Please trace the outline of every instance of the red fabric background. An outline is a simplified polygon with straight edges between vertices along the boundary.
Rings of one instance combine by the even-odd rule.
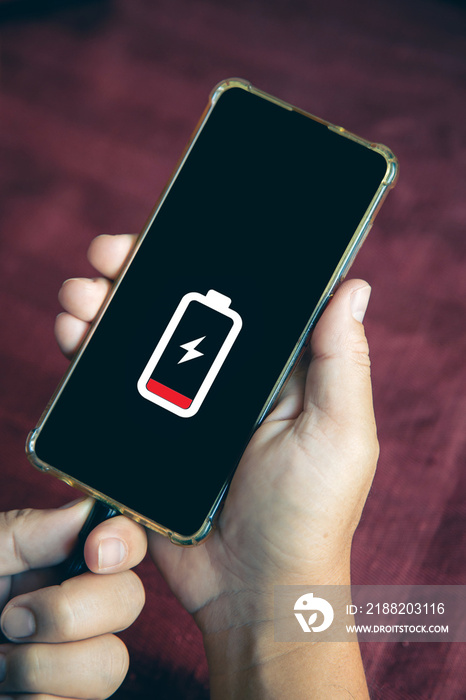
[[[0,283],[1,373],[1,508],[56,506],[75,496],[70,488],[32,470],[23,454],[25,440],[67,365],[52,341],[57,292],[64,278],[91,274],[84,255],[94,235],[140,230],[205,105],[208,92],[221,79],[237,75],[315,114],[392,148],[399,157],[402,173],[352,271],[372,283],[373,293],[366,324],[371,349],[376,409],[381,447],[379,469],[354,543],[354,583],[466,584],[466,469],[466,333],[466,197],[466,9],[452,2],[387,0],[371,1],[200,0],[99,0],[83,3],[3,3],[0,8],[1,52],[1,179],[2,183]],[[208,697],[206,665],[199,633],[148,561],[138,567],[147,587],[148,602],[138,622],[124,635],[133,656],[129,676],[116,696],[120,700],[142,698],[202,700]],[[373,698],[455,700],[466,696],[465,648],[463,644],[365,644],[362,650]]]

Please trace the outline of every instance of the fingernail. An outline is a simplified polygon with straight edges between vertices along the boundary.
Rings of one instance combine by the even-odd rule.
[[[371,288],[368,284],[367,286],[357,289],[352,293],[350,298],[351,312],[354,319],[362,323],[366,312],[370,297],[371,293]]]
[[[78,281],[82,279],[83,278],[75,277],[73,278],[69,278],[64,280],[62,284],[62,287],[69,282],[74,281]]]
[[[2,622],[2,630],[7,637],[16,639],[28,637],[35,633],[36,629],[36,622],[33,614],[29,609],[15,606],[4,612]]]
[[[98,552],[98,565],[100,570],[111,568],[121,564],[127,555],[127,548],[125,542],[117,538],[106,538],[100,542]]]
[[[6,656],[4,653],[0,653],[0,682],[4,682],[6,675]]]
[[[67,509],[72,507],[77,504],[86,500],[87,500],[87,497],[80,497],[76,499],[75,499],[68,503],[67,503],[57,509]]]

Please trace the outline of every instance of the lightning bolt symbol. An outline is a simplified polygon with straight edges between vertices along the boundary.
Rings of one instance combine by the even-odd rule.
[[[181,359],[178,363],[179,364],[193,359],[201,356],[205,354],[195,349],[199,343],[207,336],[204,336],[189,342],[180,346],[183,350],[184,348],[187,352]]]

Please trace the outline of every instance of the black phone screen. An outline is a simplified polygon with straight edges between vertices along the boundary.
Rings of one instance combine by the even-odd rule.
[[[43,461],[169,529],[187,536],[198,530],[244,450],[258,416],[387,171],[385,156],[328,128],[316,120],[239,88],[231,88],[222,94],[198,136],[91,339],[44,422],[36,441],[36,455]]]

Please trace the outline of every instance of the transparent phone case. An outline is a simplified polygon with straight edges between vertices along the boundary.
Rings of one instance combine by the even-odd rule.
[[[41,471],[51,474],[88,495],[103,502],[146,527],[165,535],[178,545],[196,545],[204,541],[211,532],[227,493],[229,482],[226,481],[200,528],[190,536],[181,535],[133,510],[86,484],[42,461],[36,452],[36,440],[50,412],[66,386],[68,379],[91,341],[94,332],[105,312],[162,205],[212,112],[224,93],[233,88],[239,88],[278,105],[287,110],[295,111],[324,125],[329,129],[339,134],[381,154],[386,162],[386,172],[338,265],[322,294],[287,363],[277,380],[261,411],[254,429],[258,427],[270,410],[300,357],[310,332],[337,287],[345,277],[372,226],[374,219],[390,189],[394,186],[398,173],[397,160],[391,151],[383,145],[369,142],[335,125],[314,116],[256,88],[247,81],[239,78],[232,78],[219,83],[211,93],[209,102],[190,140],[180,158],[171,177],[154,208],[121,272],[113,285],[112,290],[99,312],[68,370],[43,413],[36,428],[30,432],[26,444],[27,455],[32,464]]]

